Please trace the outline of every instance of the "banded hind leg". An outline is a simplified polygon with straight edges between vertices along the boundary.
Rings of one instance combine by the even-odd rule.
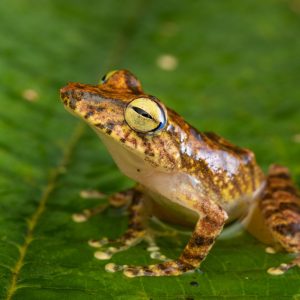
[[[295,266],[300,267],[300,198],[299,193],[293,183],[291,177],[287,168],[277,165],[272,165],[269,170],[267,181],[266,189],[262,198],[260,201],[260,207],[267,226],[275,241],[284,249],[288,252],[296,253],[296,258],[288,264],[282,264],[278,267],[269,269],[267,273],[274,275],[281,275],[289,269]]]
[[[199,211],[200,218],[196,225],[193,233],[188,243],[181,254],[178,259],[167,261],[157,264],[146,266],[131,266],[125,267],[123,272],[127,277],[146,276],[177,276],[187,272],[195,270],[206,257],[214,243],[216,238],[220,233],[227,218],[227,213],[213,202],[205,201],[193,209]]]
[[[129,215],[129,219],[128,228],[124,234],[120,237],[114,240],[113,239],[103,238],[99,240],[93,240],[89,241],[89,245],[96,248],[105,248],[95,252],[94,256],[98,259],[103,260],[109,259],[116,253],[126,250],[131,247],[135,245],[143,240],[146,233],[146,227],[148,216],[145,206],[146,201],[142,193],[135,189],[131,189],[131,200],[130,204],[128,208]]]

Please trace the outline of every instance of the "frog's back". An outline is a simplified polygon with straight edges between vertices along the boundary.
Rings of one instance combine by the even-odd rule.
[[[220,204],[230,215],[235,214],[234,210],[239,206],[247,206],[245,202],[250,201],[258,196],[264,185],[264,175],[256,162],[255,156],[252,151],[234,145],[225,139],[212,132],[200,132],[191,126],[186,128],[187,138],[183,147],[181,147],[182,157],[182,162],[187,172],[197,178],[201,184],[203,192],[203,196],[207,196]]]

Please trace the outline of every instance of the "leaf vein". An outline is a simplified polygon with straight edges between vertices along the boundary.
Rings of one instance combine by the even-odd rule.
[[[34,238],[34,232],[37,225],[42,215],[46,208],[46,204],[51,194],[55,189],[57,180],[64,171],[70,160],[73,151],[80,138],[83,133],[84,127],[83,123],[80,123],[75,129],[63,153],[63,156],[61,161],[55,169],[51,173],[47,184],[43,191],[37,208],[28,220],[27,223],[27,232],[25,236],[23,244],[19,248],[19,257],[15,265],[12,269],[12,275],[10,283],[8,287],[6,296],[5,300],[11,300],[14,294],[18,288],[18,279],[22,268],[24,264],[26,254],[29,247]]]

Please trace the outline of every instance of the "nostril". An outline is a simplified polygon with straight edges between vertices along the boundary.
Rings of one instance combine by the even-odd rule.
[[[60,89],[60,95],[62,102],[63,100],[64,105],[69,107],[74,110],[75,110],[76,106],[77,99],[76,98],[76,94],[73,88],[69,85],[64,87]]]
[[[66,86],[60,89],[60,94],[63,94],[67,91],[68,87]]]
[[[74,91],[76,91],[76,88],[77,90],[79,84],[75,83],[67,83],[69,84],[65,86],[60,89],[60,95],[62,99],[65,98],[72,98],[70,97],[74,96]]]
[[[70,98],[72,91],[69,87],[70,86],[66,86],[60,89],[60,96],[62,100],[65,100]]]

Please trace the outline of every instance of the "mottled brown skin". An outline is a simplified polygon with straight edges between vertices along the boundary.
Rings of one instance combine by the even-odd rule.
[[[67,109],[87,122],[97,133],[107,146],[117,164],[124,173],[140,184],[130,192],[132,200],[130,207],[131,220],[127,232],[117,241],[122,244],[113,252],[118,252],[140,241],[146,232],[146,216],[155,215],[170,222],[196,226],[189,242],[178,259],[146,267],[132,266],[124,268],[124,274],[128,276],[148,276],[177,275],[196,269],[207,255],[217,237],[220,233],[227,219],[231,220],[239,217],[246,213],[249,202],[255,200],[264,192],[261,202],[261,206],[267,225],[275,238],[289,252],[299,252],[300,211],[299,198],[290,182],[277,182],[272,171],[267,180],[256,163],[254,154],[249,150],[238,147],[213,133],[200,132],[187,123],[181,116],[165,106],[156,98],[145,93],[136,77],[126,70],[121,70],[115,72],[100,85],[91,85],[72,83],[61,89],[61,97]],[[163,129],[157,133],[139,133],[132,129],[125,120],[124,113],[128,104],[133,100],[140,97],[152,99],[164,110],[167,116],[167,121]],[[285,212],[282,218],[281,211]]]
[[[283,248],[289,252],[293,252],[297,253],[300,252],[300,199],[298,190],[295,187],[291,179],[288,168],[276,165],[272,165],[269,171],[269,175],[267,181],[267,186],[260,201],[260,205],[263,214],[266,220],[266,223],[270,229],[275,239],[280,243]]]

